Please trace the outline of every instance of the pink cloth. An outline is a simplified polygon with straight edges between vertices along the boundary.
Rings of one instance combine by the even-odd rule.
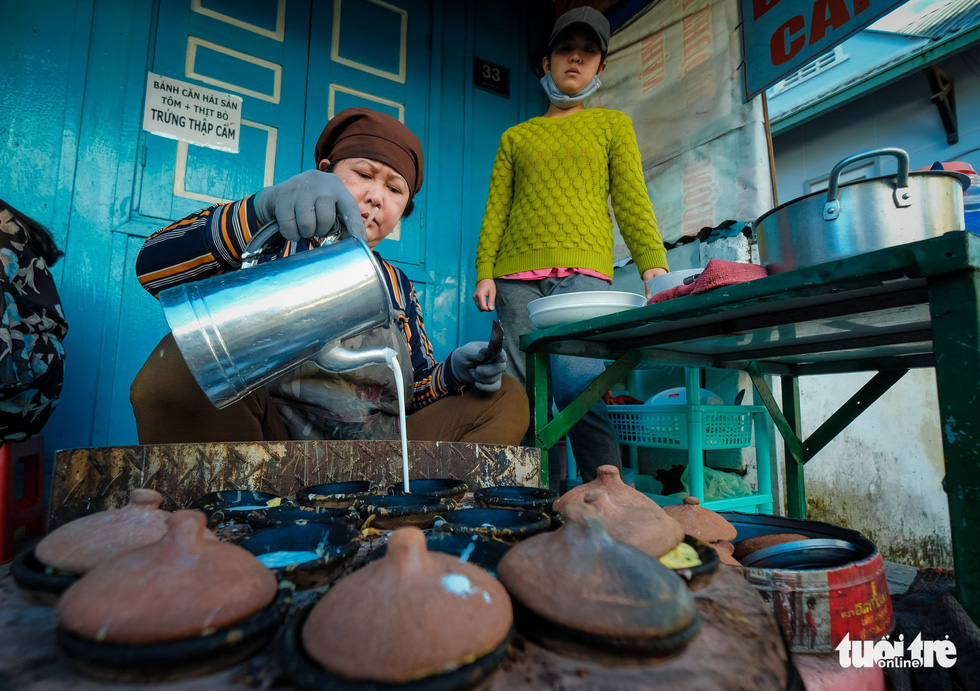
[[[519,272],[498,277],[498,278],[516,280],[537,280],[547,278],[562,278],[577,273],[583,274],[601,279],[611,284],[612,279],[598,271],[584,268],[571,268],[557,267],[555,268],[548,268]]]
[[[690,284],[682,285],[657,293],[647,300],[647,304],[651,304],[690,294],[705,292],[716,288],[766,277],[768,272],[761,266],[748,263],[733,262],[711,259],[699,277]]]
[[[611,392],[607,392],[602,398],[603,402],[609,405],[642,405],[643,402],[627,394],[622,394],[614,397]]]

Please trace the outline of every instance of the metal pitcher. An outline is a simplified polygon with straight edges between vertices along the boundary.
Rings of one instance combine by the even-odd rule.
[[[325,369],[336,372],[350,371],[366,365],[387,362],[393,351],[386,347],[354,352],[340,345],[340,340],[393,322],[394,310],[379,264],[364,241],[353,236],[295,255],[255,265],[255,258],[268,240],[279,232],[274,220],[253,237],[243,254],[243,269],[167,289],[158,296],[176,343],[196,381],[213,404],[220,409],[238,401],[252,391],[310,359]]]

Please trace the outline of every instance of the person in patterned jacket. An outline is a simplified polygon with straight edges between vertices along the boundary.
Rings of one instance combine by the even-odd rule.
[[[21,441],[41,431],[57,404],[63,386],[65,351],[63,344],[68,328],[54,280],[49,269],[63,254],[57,247],[45,228],[0,199],[0,264],[3,270],[0,298],[0,441]]]
[[[239,269],[244,248],[261,227],[275,219],[283,240],[275,259],[318,247],[340,227],[362,238],[372,250],[393,231],[400,218],[410,214],[423,179],[421,141],[395,118],[361,107],[338,113],[324,128],[315,148],[316,167],[242,200],[205,209],[165,227],[148,238],[138,256],[135,270],[141,283],[153,296],[171,286]],[[140,443],[208,442],[301,439],[390,439],[398,437],[396,389],[391,371],[379,364],[340,374],[327,372],[310,361],[226,408],[216,409],[199,388],[169,333],[152,353],[130,387]],[[395,324],[344,341],[351,349],[385,346],[398,350],[408,393],[408,439],[518,444],[528,428],[529,406],[522,386],[504,374],[504,354],[486,361],[487,342],[472,342],[455,349],[443,363],[435,360],[413,284],[402,272],[375,252],[396,312]]]

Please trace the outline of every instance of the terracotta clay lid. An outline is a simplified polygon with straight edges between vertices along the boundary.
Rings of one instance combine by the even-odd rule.
[[[308,654],[327,669],[346,678],[383,683],[401,683],[450,671],[494,651],[506,640],[513,622],[511,601],[504,587],[485,570],[450,555],[427,551],[424,533],[416,527],[403,527],[391,533],[384,557],[359,569],[332,586],[310,612],[302,631],[302,641]]]
[[[721,540],[730,541],[734,540],[737,535],[737,529],[724,518],[715,512],[700,506],[700,501],[695,496],[684,497],[683,504],[664,507],[664,511],[678,522],[687,534],[710,543]]]
[[[66,590],[59,602],[56,613],[59,626],[82,637],[97,641],[140,644],[186,639],[224,628],[248,618],[271,603],[278,590],[277,578],[250,553],[238,546],[219,541],[206,527],[206,516],[200,511],[178,511],[168,517],[168,533],[158,542],[128,551],[95,568]]]
[[[59,570],[83,574],[121,553],[137,547],[152,543],[162,538],[167,531],[166,520],[169,512],[158,509],[164,497],[153,489],[133,489],[130,494],[129,502],[125,507],[100,512],[74,520],[58,528],[38,543],[35,549],[35,557],[42,563]]]
[[[804,535],[789,533],[773,533],[747,538],[739,541],[734,547],[735,558],[741,560],[746,556],[758,550],[783,543],[811,539]]]
[[[516,602],[544,620],[572,630],[610,639],[630,639],[634,640],[667,639],[697,627],[694,598],[681,578],[657,559],[631,546],[613,539],[604,528],[602,517],[593,505],[577,502],[566,507],[566,524],[558,530],[532,537],[511,548],[498,565],[498,576]]]
[[[674,549],[684,538],[684,532],[679,523],[666,514],[664,510],[654,502],[649,507],[629,506],[619,506],[613,503],[606,491],[594,488],[584,495],[584,502],[596,509],[602,519],[606,530],[613,539],[630,544],[652,556],[659,557]]]
[[[725,541],[716,541],[709,544],[718,554],[721,562],[727,564],[735,566],[741,566],[740,562],[733,556],[734,546],[731,542]]]
[[[658,506],[652,499],[622,481],[619,468],[611,465],[603,465],[598,468],[596,480],[583,484],[568,491],[555,501],[553,505],[553,510],[559,513],[565,513],[565,508],[570,504],[584,501],[585,494],[591,490],[600,489],[605,491],[609,496],[610,501],[619,506],[634,506],[643,507]]]

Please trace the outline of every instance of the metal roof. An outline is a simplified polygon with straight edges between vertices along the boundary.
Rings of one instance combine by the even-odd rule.
[[[955,0],[937,8],[898,30],[883,33],[899,34],[912,39],[927,39],[919,43],[900,59],[871,67],[867,72],[858,76],[851,76],[830,88],[814,94],[806,103],[776,117],[770,122],[773,135],[786,131],[897,81],[968,48],[980,42],[980,0]]]
[[[950,34],[970,29],[980,24],[980,0],[954,0],[953,2],[940,6],[911,23],[894,31],[898,33],[933,39],[940,39]]]

